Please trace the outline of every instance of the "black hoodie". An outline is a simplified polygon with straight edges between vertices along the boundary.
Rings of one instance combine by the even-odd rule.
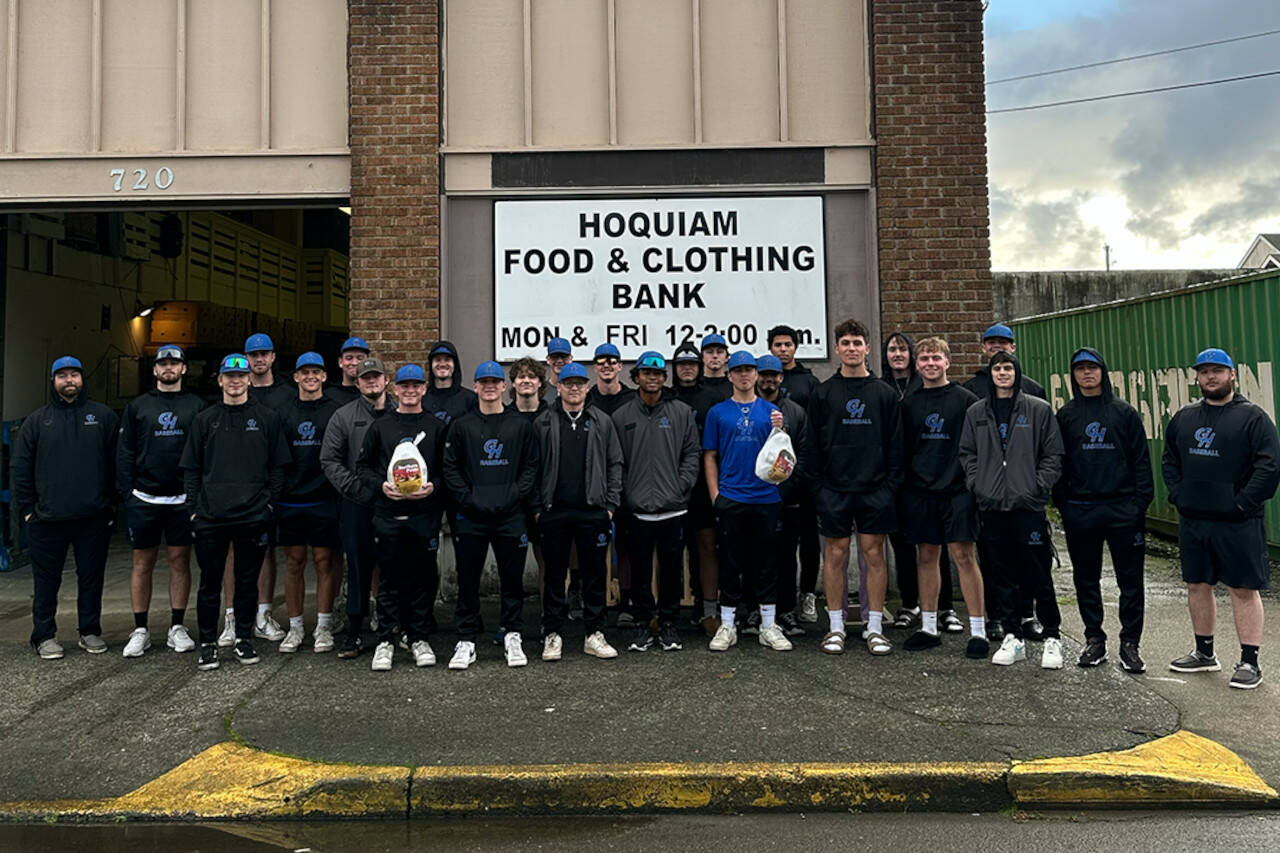
[[[539,440],[532,423],[509,407],[497,414],[484,415],[477,407],[455,420],[448,430],[444,453],[444,479],[457,506],[460,519],[475,524],[503,527],[521,517],[521,507],[532,510],[535,504],[540,464]]]
[[[454,362],[454,369],[448,386],[437,385],[437,380],[431,366],[429,357],[426,366],[428,389],[422,400],[423,411],[431,412],[447,426],[455,419],[477,407],[477,396],[472,390],[462,386],[462,365],[456,347],[450,341],[440,340],[431,345],[428,352],[433,353],[438,349],[442,348],[452,355]]]
[[[811,452],[814,456],[818,482],[824,487],[837,492],[869,493],[881,490],[888,494],[880,496],[891,502],[903,476],[903,443],[900,405],[896,392],[870,372],[865,377],[847,378],[838,372],[819,385],[812,396],[807,410]]]
[[[1138,412],[1130,405],[1115,397],[1105,362],[1095,349],[1081,348],[1071,355],[1070,366],[1081,352],[1094,356],[1101,368],[1101,395],[1087,398],[1081,394],[1073,370],[1071,376],[1072,398],[1056,415],[1064,444],[1063,472],[1054,490],[1054,501],[1064,513],[1065,521],[1072,505],[1104,503],[1123,503],[1133,510],[1135,523],[1141,518],[1154,495],[1153,475],[1145,431]]]
[[[967,410],[979,398],[964,387],[952,382],[938,388],[922,387],[902,400],[905,467],[904,489],[919,494],[958,494],[966,490],[965,474],[958,457],[958,447]]]
[[[418,413],[391,412],[375,421],[365,433],[357,467],[358,475],[365,490],[375,496],[375,514],[383,518],[426,517],[438,519],[445,502],[443,458],[446,428],[438,419],[425,411]],[[381,485],[387,481],[387,469],[396,448],[400,443],[413,441],[419,433],[424,433],[423,439],[417,442],[417,448],[425,463],[427,478],[434,488],[430,496],[415,500],[392,500],[383,493]]]
[[[333,399],[322,395],[319,400],[303,401],[296,394],[293,400],[277,409],[283,421],[283,429],[292,457],[286,473],[286,483],[280,500],[285,503],[300,504],[316,503],[337,499],[338,493],[325,476],[320,463],[321,449],[329,421],[340,407]]]
[[[278,502],[285,480],[285,470],[290,461],[290,453],[279,415],[271,408],[251,401],[234,406],[219,402],[199,413],[194,419],[180,465],[183,471],[187,507],[203,522],[219,526],[270,521],[271,506]]]
[[[89,518],[106,512],[111,508],[116,487],[114,470],[119,423],[116,413],[101,403],[89,400],[83,388],[74,403],[68,404],[55,393],[51,402],[25,418],[14,442],[11,461],[13,499],[20,518],[32,515],[31,521],[59,521]]]
[[[265,386],[256,386],[251,383],[249,389],[249,399],[253,402],[262,404],[275,409],[287,404],[292,399],[296,397],[296,387],[283,376],[273,370],[273,381],[271,385]],[[222,399],[219,393],[218,400]]]
[[[193,419],[205,406],[199,397],[187,391],[168,392],[153,389],[131,401],[122,415],[116,462],[117,491],[125,499],[136,489],[147,495],[169,497],[180,496],[183,492],[182,476],[178,466]]]
[[[819,381],[809,368],[804,365],[799,359],[793,359],[793,368],[783,370],[782,388],[786,390],[790,398],[803,408],[807,409],[812,395],[819,385]]]
[[[704,387],[703,367],[700,357],[697,361],[697,377],[692,385],[681,385],[676,375],[675,356],[684,351],[698,354],[698,349],[694,346],[686,344],[677,349],[671,360],[672,376],[672,383],[669,387],[675,399],[685,403],[694,410],[697,432],[701,437],[705,424],[705,419],[710,408],[722,399],[719,393]],[[699,479],[703,478],[702,466],[699,465]]]
[[[882,371],[881,379],[896,391],[900,400],[922,387],[922,380],[918,374],[915,361],[916,355],[914,342],[910,335],[904,332],[895,332],[885,339],[882,348]],[[901,379],[893,376],[889,365],[888,350],[888,345],[895,338],[900,338],[906,343],[908,350],[908,377]]]

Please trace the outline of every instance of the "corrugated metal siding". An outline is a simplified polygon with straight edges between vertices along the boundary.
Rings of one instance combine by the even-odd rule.
[[[1192,364],[1198,351],[1213,346],[1224,348],[1237,362],[1237,388],[1246,398],[1262,407],[1274,421],[1277,374],[1272,364],[1280,355],[1280,273],[1273,272],[1235,278],[1170,293],[1024,320],[1014,324],[1020,357],[1026,374],[1044,383],[1055,411],[1072,397],[1068,359],[1079,346],[1095,346],[1106,360],[1115,392],[1138,409],[1145,425],[1155,469],[1156,497],[1149,517],[1155,521],[1176,524],[1176,512],[1169,506],[1160,471],[1164,429],[1174,412],[1200,397]],[[1280,548],[1280,505],[1273,499],[1265,511],[1268,542]]]

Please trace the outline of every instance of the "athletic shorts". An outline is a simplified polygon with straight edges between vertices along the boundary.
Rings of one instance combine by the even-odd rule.
[[[1232,588],[1261,590],[1269,588],[1270,570],[1263,520],[1254,518],[1236,522],[1196,519],[1181,517],[1179,528],[1179,546],[1183,579],[1185,583],[1223,584]]]
[[[817,505],[820,535],[829,538],[849,538],[855,526],[859,534],[889,534],[897,531],[897,507],[886,489],[867,494],[837,491],[823,487],[818,490]]]
[[[284,547],[306,546],[336,549],[341,548],[338,505],[336,499],[311,506],[294,506],[276,505],[276,544]]]
[[[912,492],[903,492],[899,499],[899,520],[900,528],[907,542],[914,545],[923,544],[942,545],[959,542],[976,542],[978,537],[977,506],[972,493],[965,491],[954,494],[923,494]]]
[[[159,547],[162,538],[169,547],[191,546],[194,536],[189,509],[183,504],[169,505],[151,504],[140,499],[135,495],[129,495],[125,505],[126,524],[129,541],[133,549],[144,550]]]

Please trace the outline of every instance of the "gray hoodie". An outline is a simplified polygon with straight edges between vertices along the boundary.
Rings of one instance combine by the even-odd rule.
[[[652,409],[644,403],[639,395],[618,409],[613,416],[624,458],[623,504],[633,513],[654,514],[687,509],[700,464],[701,454],[693,408],[665,393]]]
[[[1047,402],[1020,392],[1021,371],[1016,359],[1003,352],[992,359],[1009,359],[1014,365],[1016,373],[1011,415],[1007,427],[1007,441],[1002,439],[994,402],[995,394],[993,386],[987,397],[976,402],[967,410],[958,449],[960,461],[965,473],[967,486],[974,494],[980,509],[998,511],[1025,510],[1042,512],[1061,473],[1064,448],[1059,428],[1051,407]]]

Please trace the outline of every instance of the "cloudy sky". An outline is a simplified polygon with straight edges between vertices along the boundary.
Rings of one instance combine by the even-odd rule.
[[[1113,268],[1234,268],[1258,232],[1280,232],[1280,75],[1269,78],[1041,110],[988,116],[993,267],[997,270],[1102,268],[1104,243],[1112,246]],[[1280,0],[992,0],[986,14],[986,71],[988,80],[1280,29]],[[1206,80],[1280,69],[1280,36],[1276,35],[1082,71],[987,86],[988,110]]]

